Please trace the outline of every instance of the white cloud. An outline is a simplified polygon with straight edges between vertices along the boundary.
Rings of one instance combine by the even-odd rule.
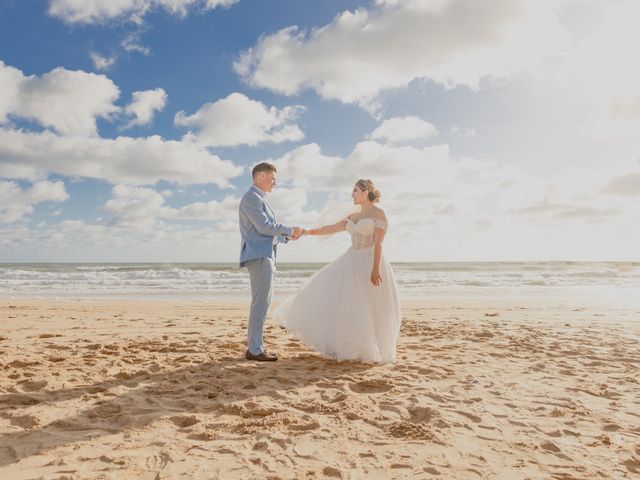
[[[415,140],[423,140],[438,136],[438,130],[434,125],[415,116],[407,116],[405,117],[397,117],[386,120],[370,134],[369,139],[376,140],[395,144],[406,143]]]
[[[305,135],[294,122],[304,108],[300,106],[288,106],[281,109],[274,107],[268,107],[258,101],[252,100],[240,93],[233,93],[225,98],[212,103],[204,104],[194,115],[187,115],[182,111],[177,113],[175,117],[175,124],[184,127],[195,127],[197,131],[193,134],[189,134],[188,138],[209,146],[218,146],[253,145],[264,142],[271,142],[275,143],[301,140]]]
[[[616,177],[610,180],[610,181],[603,191],[603,193],[608,193],[612,194],[629,196],[634,195],[640,195],[640,172],[636,172]]]
[[[120,43],[120,47],[127,52],[137,52],[142,54],[146,56],[150,55],[151,51],[149,47],[140,44],[140,32],[134,32],[126,35]]]
[[[115,185],[112,191],[112,197],[103,205],[103,209],[112,216],[109,225],[122,231],[149,232],[165,230],[170,223],[166,222],[205,221],[210,224],[214,224],[216,229],[232,229],[237,233],[237,218],[240,199],[233,196],[227,196],[222,201],[212,200],[208,202],[197,202],[189,203],[178,208],[171,207],[165,203],[165,196],[153,188],[124,185]]]
[[[205,220],[216,221],[237,222],[238,214],[238,210],[240,199],[233,196],[227,196],[221,201],[212,200],[208,202],[194,202],[186,205],[178,209],[174,209],[169,218],[181,220]]]
[[[318,191],[331,191],[335,190],[337,186],[334,182],[335,172],[340,170],[345,161],[340,157],[333,157],[322,154],[320,146],[316,144],[308,144],[295,148],[278,159],[270,161],[276,166],[279,181],[291,181],[295,186],[303,188],[312,188]]]
[[[240,240],[236,224],[231,232],[218,226],[214,229],[209,226],[188,227],[182,224],[167,224],[160,222],[151,229],[145,230],[128,226],[94,223],[78,220],[66,220],[54,225],[47,225],[37,229],[15,224],[0,228],[0,261],[8,262],[37,260],[42,261],[67,262],[72,261],[95,262],[97,258],[107,262],[203,262],[237,261]]]
[[[90,57],[93,63],[96,70],[103,71],[110,69],[117,61],[117,55],[113,55],[108,57],[101,55],[96,52],[90,52]]]
[[[477,132],[475,128],[463,128],[457,125],[453,125],[455,126],[452,126],[449,132],[450,134],[462,136],[468,136],[472,137],[477,135]]]
[[[581,169],[566,169],[551,177],[537,177],[517,169],[498,165],[493,162],[453,158],[445,145],[439,149],[387,146],[363,141],[342,161],[355,163],[347,169],[337,161],[329,170],[330,178],[320,171],[311,172],[304,179],[310,186],[282,186],[289,170],[279,169],[278,173],[283,182],[267,197],[282,223],[307,227],[335,222],[353,210],[349,196],[353,180],[352,170],[365,169],[382,191],[384,208],[390,220],[390,228],[384,244],[385,256],[393,261],[568,259],[628,259],[637,257],[637,212],[640,208],[640,196],[601,195],[602,187],[610,181]],[[93,261],[97,258],[107,261],[236,261],[238,253],[237,196],[228,196],[221,201],[197,202],[177,207],[167,206],[161,194],[153,189],[119,185],[105,206],[108,219],[95,222],[70,221],[27,231],[18,224],[0,228],[1,258],[34,258],[30,252],[36,248],[42,259],[65,261]],[[279,249],[279,261],[326,261],[334,258],[349,246],[348,234],[340,234],[327,239],[305,238]],[[396,178],[385,176],[387,159],[400,159]],[[310,199],[317,194],[315,183],[326,189],[322,203]],[[192,220],[207,221],[203,226],[193,224]],[[329,182],[341,180],[329,191]],[[306,160],[299,152],[295,160]],[[297,184],[299,179],[288,180]]]
[[[18,106],[18,102],[20,87],[24,80],[24,76],[21,71],[13,67],[7,65],[0,60],[0,123],[6,122],[9,114],[15,111]]]
[[[125,129],[135,126],[145,125],[151,122],[155,113],[162,110],[166,106],[167,94],[162,88],[157,88],[153,90],[137,91],[132,94],[132,101],[124,110],[126,114],[135,117],[125,125]]]
[[[114,139],[105,139],[93,137],[62,137],[51,132],[31,133],[0,128],[0,173],[6,176],[11,173],[14,178],[34,179],[43,178],[50,172],[73,177],[84,177],[102,179],[112,183],[151,184],[161,180],[183,184],[213,183],[223,188],[230,188],[229,180],[243,173],[243,168],[208,152],[205,148],[194,143],[165,140],[158,136],[140,137],[118,137]]]
[[[127,228],[145,229],[155,223],[155,217],[162,215],[167,209],[164,205],[164,197],[154,189],[124,185],[115,185],[112,191],[113,197],[105,203],[103,208],[114,216],[116,225]]]
[[[277,187],[268,196],[269,205],[277,212],[277,218],[278,222],[290,226],[297,225],[303,221],[307,222],[312,218],[316,216],[316,212],[304,211],[307,204],[309,194],[313,192],[303,188],[285,188]]]
[[[33,119],[45,127],[52,128],[65,135],[93,136],[97,134],[96,118],[108,118],[120,110],[113,103],[119,96],[119,89],[107,76],[79,71],[71,71],[59,67],[41,76],[25,76],[18,70],[0,63],[0,86],[6,87],[0,90],[0,121],[6,121],[8,115]]]
[[[417,186],[423,191],[429,191],[429,186],[433,181],[433,188],[439,190],[448,188],[440,179],[435,180],[432,174],[433,168],[448,169],[449,149],[447,145],[438,145],[421,148],[410,146],[392,146],[370,141],[365,141],[357,144],[346,158],[324,156],[317,144],[310,144],[299,147],[273,161],[278,170],[278,178],[284,182],[289,181],[296,186],[321,191],[343,191],[349,195],[352,187],[358,179],[369,178],[402,191],[411,191]]]
[[[107,1],[101,0],[50,0],[49,9],[49,14],[62,20],[67,23],[98,24],[123,20],[141,24],[146,13],[155,9],[163,9],[174,15],[185,16],[190,8],[195,6],[207,10],[219,7],[229,7],[240,0],[111,0]]]
[[[62,202],[69,198],[62,181],[51,182],[49,181],[42,181],[32,184],[29,188],[23,189],[16,183],[0,180],[0,223],[11,223],[21,219],[33,211],[33,206],[47,201]]]
[[[640,31],[635,20],[640,17],[640,4],[634,1],[625,0],[617,2],[589,2],[598,5],[592,27],[582,34],[552,72],[550,80],[564,101],[575,108],[587,108],[586,132],[588,136],[595,136],[601,138],[618,138],[628,135],[638,138],[637,133],[640,126],[640,65],[631,59],[629,47],[640,43]]]
[[[591,233],[595,227],[630,236],[640,203],[640,195],[632,195],[636,190],[636,174],[618,175],[611,181],[584,167],[561,167],[552,175],[534,174],[517,167],[497,163],[493,161],[454,157],[447,144],[423,147],[390,145],[371,141],[357,143],[345,158],[325,156],[317,144],[303,145],[275,160],[280,183],[304,191],[309,195],[319,192],[327,192],[331,199],[321,208],[322,214],[308,212],[298,217],[305,227],[319,219],[323,223],[331,223],[340,219],[349,211],[351,188],[358,178],[370,178],[382,192],[381,206],[386,211],[391,223],[390,236],[385,242],[385,251],[394,259],[499,259],[508,260],[520,258],[550,259],[573,258],[587,252],[601,259],[603,252]],[[514,238],[529,246],[530,252],[511,243]],[[610,186],[604,191],[628,195],[601,195],[605,184]],[[582,242],[580,251],[571,249],[572,242]],[[315,256],[313,248],[303,247],[306,255]],[[285,252],[285,258],[302,259],[303,255],[288,256]],[[339,252],[340,242],[336,243],[333,253]],[[630,252],[626,243],[626,254]]]
[[[484,78],[510,78],[523,72],[536,72],[551,58],[567,45],[569,37],[555,15],[553,2],[518,0],[396,0],[379,2],[373,8],[342,12],[328,25],[308,32],[289,27],[261,38],[257,45],[243,53],[233,66],[250,85],[266,88],[282,94],[293,95],[306,88],[315,89],[322,97],[369,106],[382,90],[407,86],[412,81],[418,79],[430,80],[451,87],[462,85],[477,89]]]

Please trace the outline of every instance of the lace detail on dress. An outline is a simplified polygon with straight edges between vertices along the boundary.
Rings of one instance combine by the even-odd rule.
[[[388,222],[384,220],[378,219],[374,219],[375,224],[376,228],[379,228],[385,231],[386,233],[388,226]]]
[[[381,228],[386,232],[388,225],[386,221],[372,218],[362,218],[357,223],[350,219],[347,219],[347,232],[351,235],[352,247],[356,249],[361,249],[373,246],[375,242],[375,228]]]

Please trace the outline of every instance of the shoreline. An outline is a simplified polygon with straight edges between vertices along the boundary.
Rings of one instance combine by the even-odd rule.
[[[546,296],[517,295],[488,296],[484,295],[453,295],[429,297],[425,296],[399,296],[400,306],[438,308],[517,308],[521,307],[530,308],[582,308],[586,307],[597,308],[613,308],[617,310],[636,310],[640,315],[640,299],[616,298],[598,298],[579,296],[550,295]],[[140,295],[136,294],[124,297],[116,295],[50,296],[0,296],[0,306],[4,303],[12,303],[24,305],[48,303],[60,304],[89,303],[103,304],[124,303],[147,305],[151,306],[159,302],[163,304],[192,305],[206,305],[231,304],[248,308],[250,304],[250,292],[243,295],[228,295],[208,296],[204,294],[193,297],[174,296],[163,293],[150,297],[145,294]],[[281,294],[275,293],[271,309],[273,309],[293,293]]]

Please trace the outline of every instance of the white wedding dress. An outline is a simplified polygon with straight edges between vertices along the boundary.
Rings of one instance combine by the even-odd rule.
[[[301,289],[290,297],[273,312],[273,318],[306,344],[323,354],[339,360],[357,360],[368,363],[381,363],[394,362],[396,355],[396,345],[400,328],[400,312],[396,284],[391,267],[382,254],[379,267],[382,283],[378,286],[373,285],[370,278],[373,264],[375,227],[387,229],[386,221],[370,218],[364,218],[355,223],[348,219],[346,228],[351,237],[352,246],[341,256],[318,271],[308,279]]]

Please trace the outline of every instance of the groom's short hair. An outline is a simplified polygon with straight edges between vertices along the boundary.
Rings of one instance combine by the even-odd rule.
[[[252,170],[252,177],[255,178],[258,173],[263,172],[276,172],[276,167],[272,164],[265,162],[264,162],[257,164]]]

